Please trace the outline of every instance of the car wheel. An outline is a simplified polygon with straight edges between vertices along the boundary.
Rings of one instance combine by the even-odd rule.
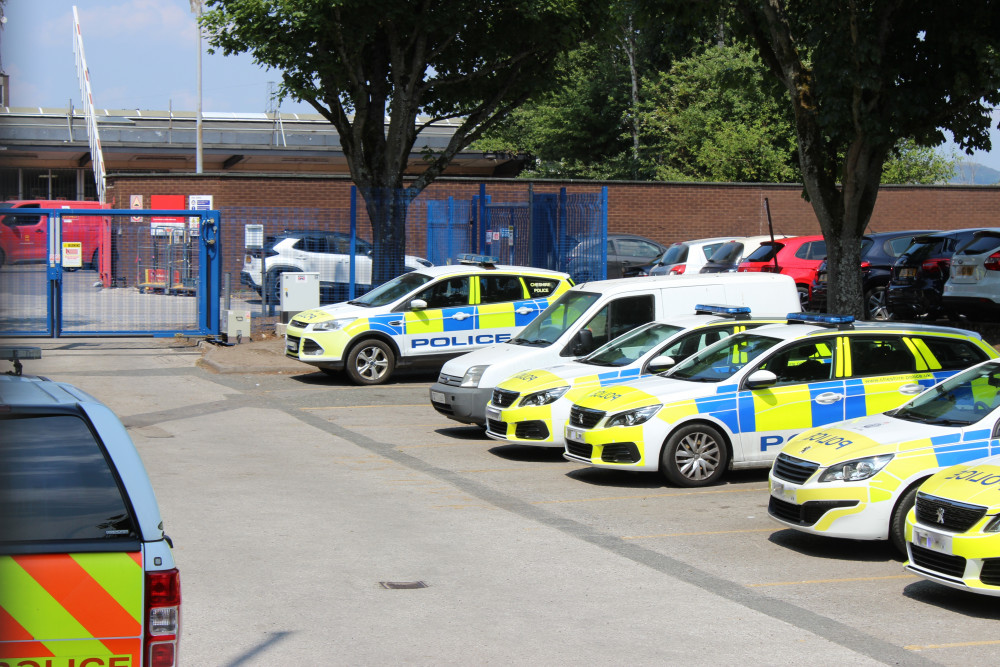
[[[284,272],[284,269],[277,269],[272,269],[267,272],[267,277],[266,286],[268,303],[272,305],[280,305],[280,292],[281,276]]]
[[[100,266],[99,262],[100,262],[99,250],[96,248],[92,255],[90,266],[89,268],[96,271],[100,271]]]
[[[801,284],[797,284],[796,287],[799,296],[800,304],[802,310],[806,310],[808,306],[810,295],[809,287]]]
[[[661,454],[661,472],[670,483],[684,487],[695,487],[713,484],[724,474],[728,461],[728,452],[725,440],[721,433],[715,428],[706,424],[694,424],[676,429],[668,438]]]
[[[870,320],[886,321],[890,319],[890,315],[887,307],[885,287],[876,287],[868,292],[865,297],[866,317]]]
[[[905,492],[897,503],[891,516],[889,528],[889,537],[894,548],[902,554],[906,555],[905,526],[906,516],[915,503],[915,498],[920,485],[918,482]]]
[[[0,249],[0,267],[4,266],[5,260],[5,256],[4,252]]]
[[[361,342],[352,348],[348,356],[345,370],[352,381],[362,385],[374,385],[383,383],[388,380],[394,369],[394,355],[389,346],[381,341],[373,339],[369,339]]]

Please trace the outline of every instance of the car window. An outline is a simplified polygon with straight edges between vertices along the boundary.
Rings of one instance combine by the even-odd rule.
[[[295,244],[295,248],[304,252],[319,253],[326,253],[328,248],[325,236],[317,236],[309,235],[301,238]]]
[[[601,366],[624,366],[632,363],[657,345],[665,341],[682,329],[676,326],[662,323],[648,323],[611,341],[585,357],[578,360],[583,363]]]
[[[959,247],[956,251],[955,255],[976,255],[994,251],[1000,247],[1000,234],[994,233],[985,233],[977,237],[975,237]]]
[[[116,544],[121,541],[135,541],[138,537],[137,528],[103,450],[86,422],[77,415],[15,415],[0,420],[0,543],[71,541],[78,542],[97,541],[101,544]],[[84,550],[100,548],[93,545],[87,548],[75,547]]]
[[[825,241],[814,241],[802,245],[796,252],[795,256],[802,259],[811,260],[822,260],[826,258],[826,246]]]
[[[952,426],[968,425],[976,422],[987,416],[1000,405],[1000,368],[995,364],[988,364],[956,375],[933,389],[924,393],[891,413],[892,417],[921,423]]]
[[[720,243],[714,243],[705,245],[700,248],[706,260],[712,258],[715,251],[722,245],[721,241]]]
[[[852,376],[889,375],[903,373],[911,373],[917,370],[917,361],[913,354],[900,336],[850,336],[849,341],[851,357]]]
[[[755,334],[741,333],[714,344],[681,362],[667,375],[672,378],[697,382],[720,382],[729,378],[765,352],[781,342],[780,339]]]
[[[659,353],[673,358],[678,361],[686,358],[710,345],[722,340],[732,334],[737,324],[725,327],[716,327],[692,331],[673,342]]]
[[[721,245],[713,251],[710,258],[712,262],[731,264],[736,262],[741,258],[744,248],[744,243],[733,241]]]
[[[648,242],[637,239],[616,239],[618,255],[635,256],[651,259],[655,258],[663,251],[657,246]]]
[[[424,300],[429,308],[442,308],[463,306],[469,304],[469,281],[467,277],[456,277],[439,281],[418,293],[414,298]]]
[[[888,240],[884,245],[883,248],[887,254],[893,257],[898,257],[903,254],[910,245],[911,245],[913,238],[912,236],[904,236]]]
[[[528,287],[529,298],[546,298],[552,294],[557,288],[560,281],[556,279],[542,278],[531,276],[525,276],[524,281]]]
[[[676,244],[667,249],[658,262],[659,264],[670,265],[685,262],[687,258],[688,246],[683,244]]]
[[[524,290],[519,276],[490,274],[492,275],[479,276],[480,303],[484,304],[514,301],[524,299]]]
[[[933,336],[916,337],[911,335],[909,338],[927,363],[929,370],[960,370],[984,361],[988,358],[985,352],[970,341],[947,337]]]
[[[776,385],[783,385],[830,380],[833,376],[833,356],[834,340],[830,338],[797,343],[779,351],[759,366],[757,370],[768,370],[774,373],[777,378]]]
[[[595,346],[600,346],[635,328],[640,325],[652,321],[654,317],[654,295],[649,294],[619,298],[611,301],[598,311],[585,326],[592,333]]]
[[[409,272],[391,280],[375,288],[361,296],[349,302],[350,304],[368,307],[377,307],[388,305],[433,279],[423,273]]]
[[[510,342],[514,344],[525,345],[547,345],[554,342],[585,313],[600,298],[599,294],[572,290],[562,294],[556,301],[552,303],[537,317],[533,320],[519,333]]]
[[[747,257],[744,261],[759,262],[766,262],[772,260],[779,250],[784,247],[784,244],[767,242],[763,244]]]

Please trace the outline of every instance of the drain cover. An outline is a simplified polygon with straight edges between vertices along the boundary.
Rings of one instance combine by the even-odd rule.
[[[414,589],[425,588],[429,586],[425,582],[421,581],[401,582],[383,581],[379,584],[386,589]]]

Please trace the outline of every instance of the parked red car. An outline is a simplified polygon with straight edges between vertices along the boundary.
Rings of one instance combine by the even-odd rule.
[[[808,304],[812,284],[821,263],[826,257],[826,245],[822,235],[789,237],[773,241],[766,241],[739,265],[738,272],[770,272],[786,274],[792,277],[796,284],[803,307]]]
[[[99,209],[108,207],[96,201],[42,200],[14,200],[0,203],[0,209],[22,209],[23,212],[0,215],[0,264],[41,263],[47,261],[48,249],[48,216],[32,213],[31,209]],[[103,216],[62,216],[62,242],[80,242],[82,246],[81,256],[84,267],[98,268]]]

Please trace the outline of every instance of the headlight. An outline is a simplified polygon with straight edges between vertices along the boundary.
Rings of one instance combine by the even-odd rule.
[[[858,481],[867,479],[879,472],[893,457],[892,453],[859,459],[833,465],[820,477],[819,482],[844,481]]]
[[[564,386],[556,388],[532,393],[525,396],[520,402],[520,407],[537,406],[542,406],[554,402],[564,394],[568,390],[569,386]]]
[[[662,406],[662,404],[657,404],[617,414],[608,419],[605,425],[608,427],[619,426],[632,426],[644,423],[654,416]]]
[[[479,382],[488,365],[477,365],[469,368],[464,375],[461,383],[461,387],[478,387]]]
[[[983,532],[993,533],[1000,532],[1000,514],[998,514],[984,527]]]
[[[312,327],[312,331],[331,331],[343,329],[348,325],[356,320],[358,318],[344,318],[340,319],[337,319],[314,323]]]

